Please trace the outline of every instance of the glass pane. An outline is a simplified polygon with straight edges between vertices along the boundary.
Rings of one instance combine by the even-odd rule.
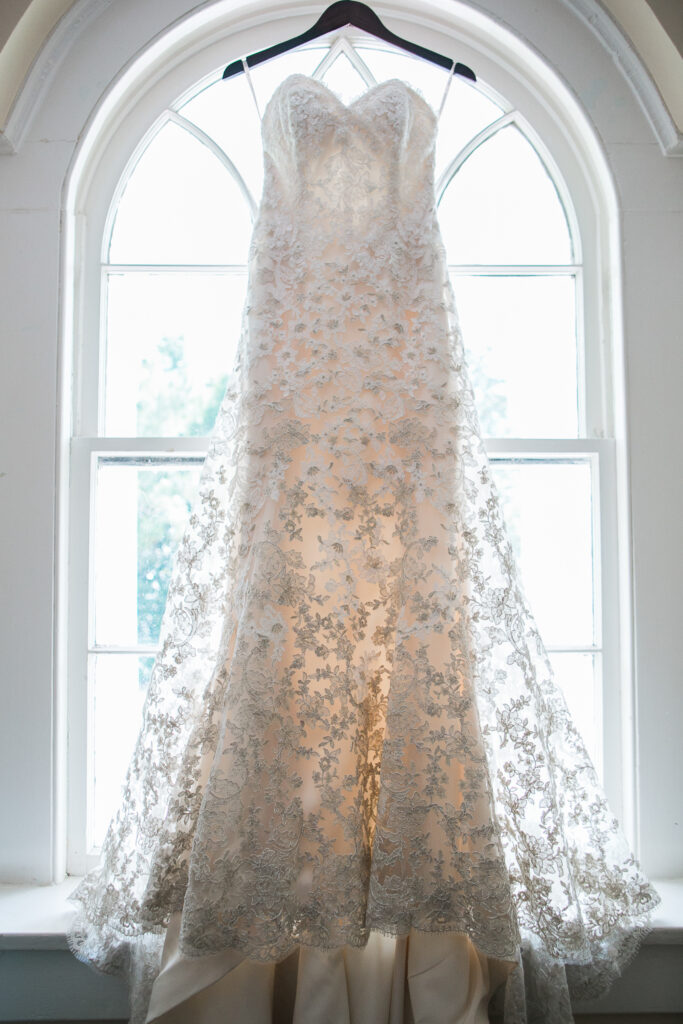
[[[208,149],[184,129],[170,122],[164,126],[151,141],[133,170],[118,205],[110,246],[109,259],[113,263],[158,264],[219,263],[246,263],[252,227],[249,208],[233,176]]]
[[[436,177],[471,138],[503,113],[502,108],[471,83],[459,76],[454,76],[449,88],[447,99],[439,123],[436,151]],[[363,47],[356,47],[378,82],[397,77],[410,83],[422,94],[434,111],[438,111],[447,82],[448,72],[428,62],[400,54]]]
[[[108,825],[118,806],[127,768],[140,727],[145,694],[154,661],[154,657],[129,654],[97,654],[90,657],[90,690],[92,711],[90,740],[91,790],[90,836],[89,847],[100,847]]]
[[[579,431],[575,278],[571,276],[461,276],[453,274],[451,278],[483,435],[494,437],[576,437]]]
[[[260,123],[245,74],[233,79],[212,84],[180,108],[182,116],[192,121],[216,142],[231,160],[242,177],[254,201],[258,200],[262,184],[262,158],[260,134]],[[258,91],[259,103],[263,109],[264,100]],[[255,80],[255,71],[251,75]]]
[[[263,177],[263,163],[261,141],[261,127],[255,103],[245,73],[230,79],[213,82],[178,108],[180,113],[199,127],[214,140],[229,157],[243,178],[254,200],[258,202],[261,196]],[[289,52],[249,70],[262,114],[269,98],[277,85],[293,71],[311,75],[326,50],[322,48],[306,49]]]
[[[345,54],[341,53],[325,71],[322,80],[339,98],[343,103],[347,104],[366,91],[367,87],[366,83]]]
[[[156,644],[167,594],[172,560],[187,523],[192,500],[197,488],[203,457],[194,456],[171,458],[151,457],[99,456],[97,468],[95,498],[94,563],[94,633],[96,645],[117,645]]]
[[[584,740],[590,757],[599,773],[602,766],[602,745],[599,730],[600,717],[599,712],[599,701],[601,690],[600,668],[601,662],[600,656],[586,653],[551,653],[550,660],[555,674],[555,678],[563,690],[569,711]]]
[[[446,102],[439,121],[435,159],[435,169],[437,178],[467,143],[488,125],[502,115],[503,109],[465,80],[456,76],[450,86]],[[434,109],[441,103],[441,93],[439,93]],[[445,87],[442,79],[441,88]]]
[[[572,262],[571,241],[563,208],[553,183],[534,148],[515,126],[509,125],[496,133],[479,147],[462,166],[447,188],[439,203],[438,216],[449,262],[465,264],[560,264]]]
[[[205,436],[210,433],[224,392],[228,373],[234,365],[246,292],[246,274],[156,273],[131,272],[108,274],[105,418],[105,434],[117,436]]]
[[[537,459],[522,459],[518,461],[492,456],[492,470],[502,499],[509,536],[519,565],[522,587],[544,643],[552,647],[589,646],[594,642],[592,503],[591,465],[589,458],[564,459],[548,462]]]

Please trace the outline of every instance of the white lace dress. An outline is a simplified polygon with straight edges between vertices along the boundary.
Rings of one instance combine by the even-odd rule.
[[[70,943],[75,955],[103,970],[128,972],[132,994],[131,1021],[155,1020],[189,995],[224,990],[223,1020],[369,1024],[486,1021],[486,999],[501,979],[506,1024],[571,1022],[569,996],[604,991],[638,948],[659,897],[641,872],[605,800],[583,742],[569,714],[522,591],[478,425],[435,206],[434,157],[437,116],[418,91],[397,78],[376,85],[347,107],[317,79],[294,73],[280,83],[268,103],[262,121],[264,188],[249,252],[249,282],[236,363],[219,412],[191,516],[177,553],[139,737],[99,866],[78,886]],[[182,1021],[217,1021],[198,1005]],[[336,1017],[315,1005],[326,998]]]

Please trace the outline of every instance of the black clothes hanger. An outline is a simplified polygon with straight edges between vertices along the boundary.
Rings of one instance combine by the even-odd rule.
[[[334,30],[350,24],[394,45],[449,70],[453,63],[451,59],[426,48],[397,36],[386,28],[371,8],[358,0],[338,0],[328,7],[310,29],[303,33],[251,55],[245,61],[251,67]],[[225,68],[221,78],[225,79],[244,72],[242,60],[235,60]],[[461,63],[456,63],[453,72],[476,82],[476,75],[469,67]]]

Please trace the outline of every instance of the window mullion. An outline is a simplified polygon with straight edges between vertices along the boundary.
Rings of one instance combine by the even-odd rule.
[[[609,439],[599,438],[505,438],[484,437],[483,439],[487,452],[492,455],[499,453],[513,455],[517,453],[526,457],[536,454],[542,458],[556,454],[565,458],[574,453],[582,456],[594,452],[601,453],[608,451],[613,442]]]
[[[107,274],[120,273],[162,273],[171,272],[201,274],[205,273],[232,274],[239,276],[246,276],[246,268],[244,264],[219,264],[215,263],[203,264],[198,263],[194,264],[165,263],[123,264],[102,262],[101,266]]]
[[[99,268],[99,243],[96,235],[97,221],[80,214],[76,219],[76,244],[79,255],[74,283],[74,379],[77,383],[72,392],[72,406],[73,429],[76,434],[94,434],[98,432],[98,407],[100,400],[100,352],[104,337],[102,330],[104,312],[102,306],[102,280]],[[99,339],[100,344],[95,344],[93,339]]]
[[[67,651],[67,680],[69,712],[67,827],[68,870],[73,873],[82,873],[86,870],[87,839],[88,747],[88,633],[90,592],[89,581],[90,577],[91,451],[87,445],[77,445],[72,440],[70,462],[69,568],[69,605]]]
[[[105,431],[106,401],[106,363],[108,340],[108,276],[102,267],[100,274],[100,295],[99,316],[100,320],[99,329],[100,344],[98,348],[99,357],[98,364],[98,388],[97,393],[98,397],[97,412],[97,433],[102,435]]]
[[[448,268],[449,274],[460,276],[541,276],[578,275],[582,269],[580,264],[465,264],[449,263]]]
[[[160,648],[158,644],[138,644],[122,645],[102,644],[92,643],[88,649],[90,654],[130,654],[153,655],[158,652]]]
[[[601,457],[596,469],[599,506],[595,510],[600,545],[599,560],[601,579],[596,591],[600,606],[596,611],[596,619],[602,632],[602,639],[598,638],[604,646],[603,665],[603,688],[597,703],[605,755],[603,769],[604,785],[612,806],[632,844],[636,839],[634,832],[635,815],[633,779],[630,774],[634,761],[630,723],[633,709],[631,654],[627,639],[631,631],[620,626],[628,603],[621,593],[618,530],[616,442],[612,439],[600,442]]]
[[[194,436],[190,437],[170,437],[84,436],[71,438],[72,450],[123,455],[133,453],[143,455],[152,455],[162,453],[174,454],[181,453],[202,455],[207,452],[211,437]]]

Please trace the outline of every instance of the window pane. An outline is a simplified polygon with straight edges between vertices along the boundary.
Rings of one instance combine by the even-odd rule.
[[[573,276],[462,276],[453,274],[451,278],[483,434],[487,436],[526,437],[576,437],[579,433],[575,280]]]
[[[439,203],[438,216],[449,262],[467,264],[561,264],[572,262],[571,242],[564,211],[553,183],[533,147],[515,126],[509,125],[479,146],[460,169],[447,188]]]
[[[260,121],[246,75],[241,74],[225,81],[221,79],[211,84],[178,108],[182,116],[193,122],[210,136],[230,158],[243,178],[256,202],[260,199],[263,177]],[[311,49],[307,48],[281,55],[275,60],[266,62],[250,70],[261,113],[276,86],[292,72],[311,74],[326,51],[323,47]]]
[[[450,87],[444,108],[439,121],[435,159],[435,168],[437,178],[469,141],[488,125],[502,115],[503,110],[475,87],[459,77],[455,77]],[[434,100],[434,110],[441,103],[442,93]],[[442,79],[441,88],[445,87]]]
[[[119,645],[156,644],[167,594],[172,560],[186,525],[192,499],[197,488],[203,457],[194,456],[172,458],[150,457],[100,456],[97,467],[95,499],[94,594],[94,638],[97,645]]]
[[[343,102],[347,104],[365,92],[367,88],[364,80],[346,55],[342,53],[337,56],[331,65],[326,68],[322,80]]]
[[[255,202],[259,199],[262,182],[262,159],[260,135],[260,124],[254,102],[245,74],[226,82],[220,81],[204,89],[195,97],[180,108],[181,115],[193,122],[218,144],[231,160],[242,177]],[[259,102],[263,109],[263,100],[259,95]]]
[[[97,654],[90,657],[90,689],[92,714],[90,739],[91,791],[91,812],[88,817],[90,825],[89,847],[100,847],[109,822],[118,805],[127,767],[140,727],[145,693],[154,661],[154,657],[129,654]]]
[[[589,755],[597,769],[601,768],[602,745],[599,730],[600,717],[599,704],[601,689],[600,669],[601,663],[601,656],[585,653],[555,653],[550,654],[550,659],[556,680],[560,685],[565,696],[569,711],[585,742]]]
[[[547,462],[538,458],[513,460],[493,455],[492,462],[494,477],[502,499],[509,536],[519,563],[522,587],[543,639],[548,646],[591,646],[595,639],[593,589],[592,486],[590,458],[573,458]]]
[[[204,436],[210,433],[225,387],[228,373],[234,364],[246,291],[246,276],[242,274],[158,273],[129,272],[108,274],[105,421],[105,434],[117,436]]]
[[[233,176],[208,149],[185,129],[170,123],[164,126],[149,144],[132,172],[119,203],[111,239],[109,258],[114,263],[184,264],[189,263],[246,263],[251,232],[251,214]]]

